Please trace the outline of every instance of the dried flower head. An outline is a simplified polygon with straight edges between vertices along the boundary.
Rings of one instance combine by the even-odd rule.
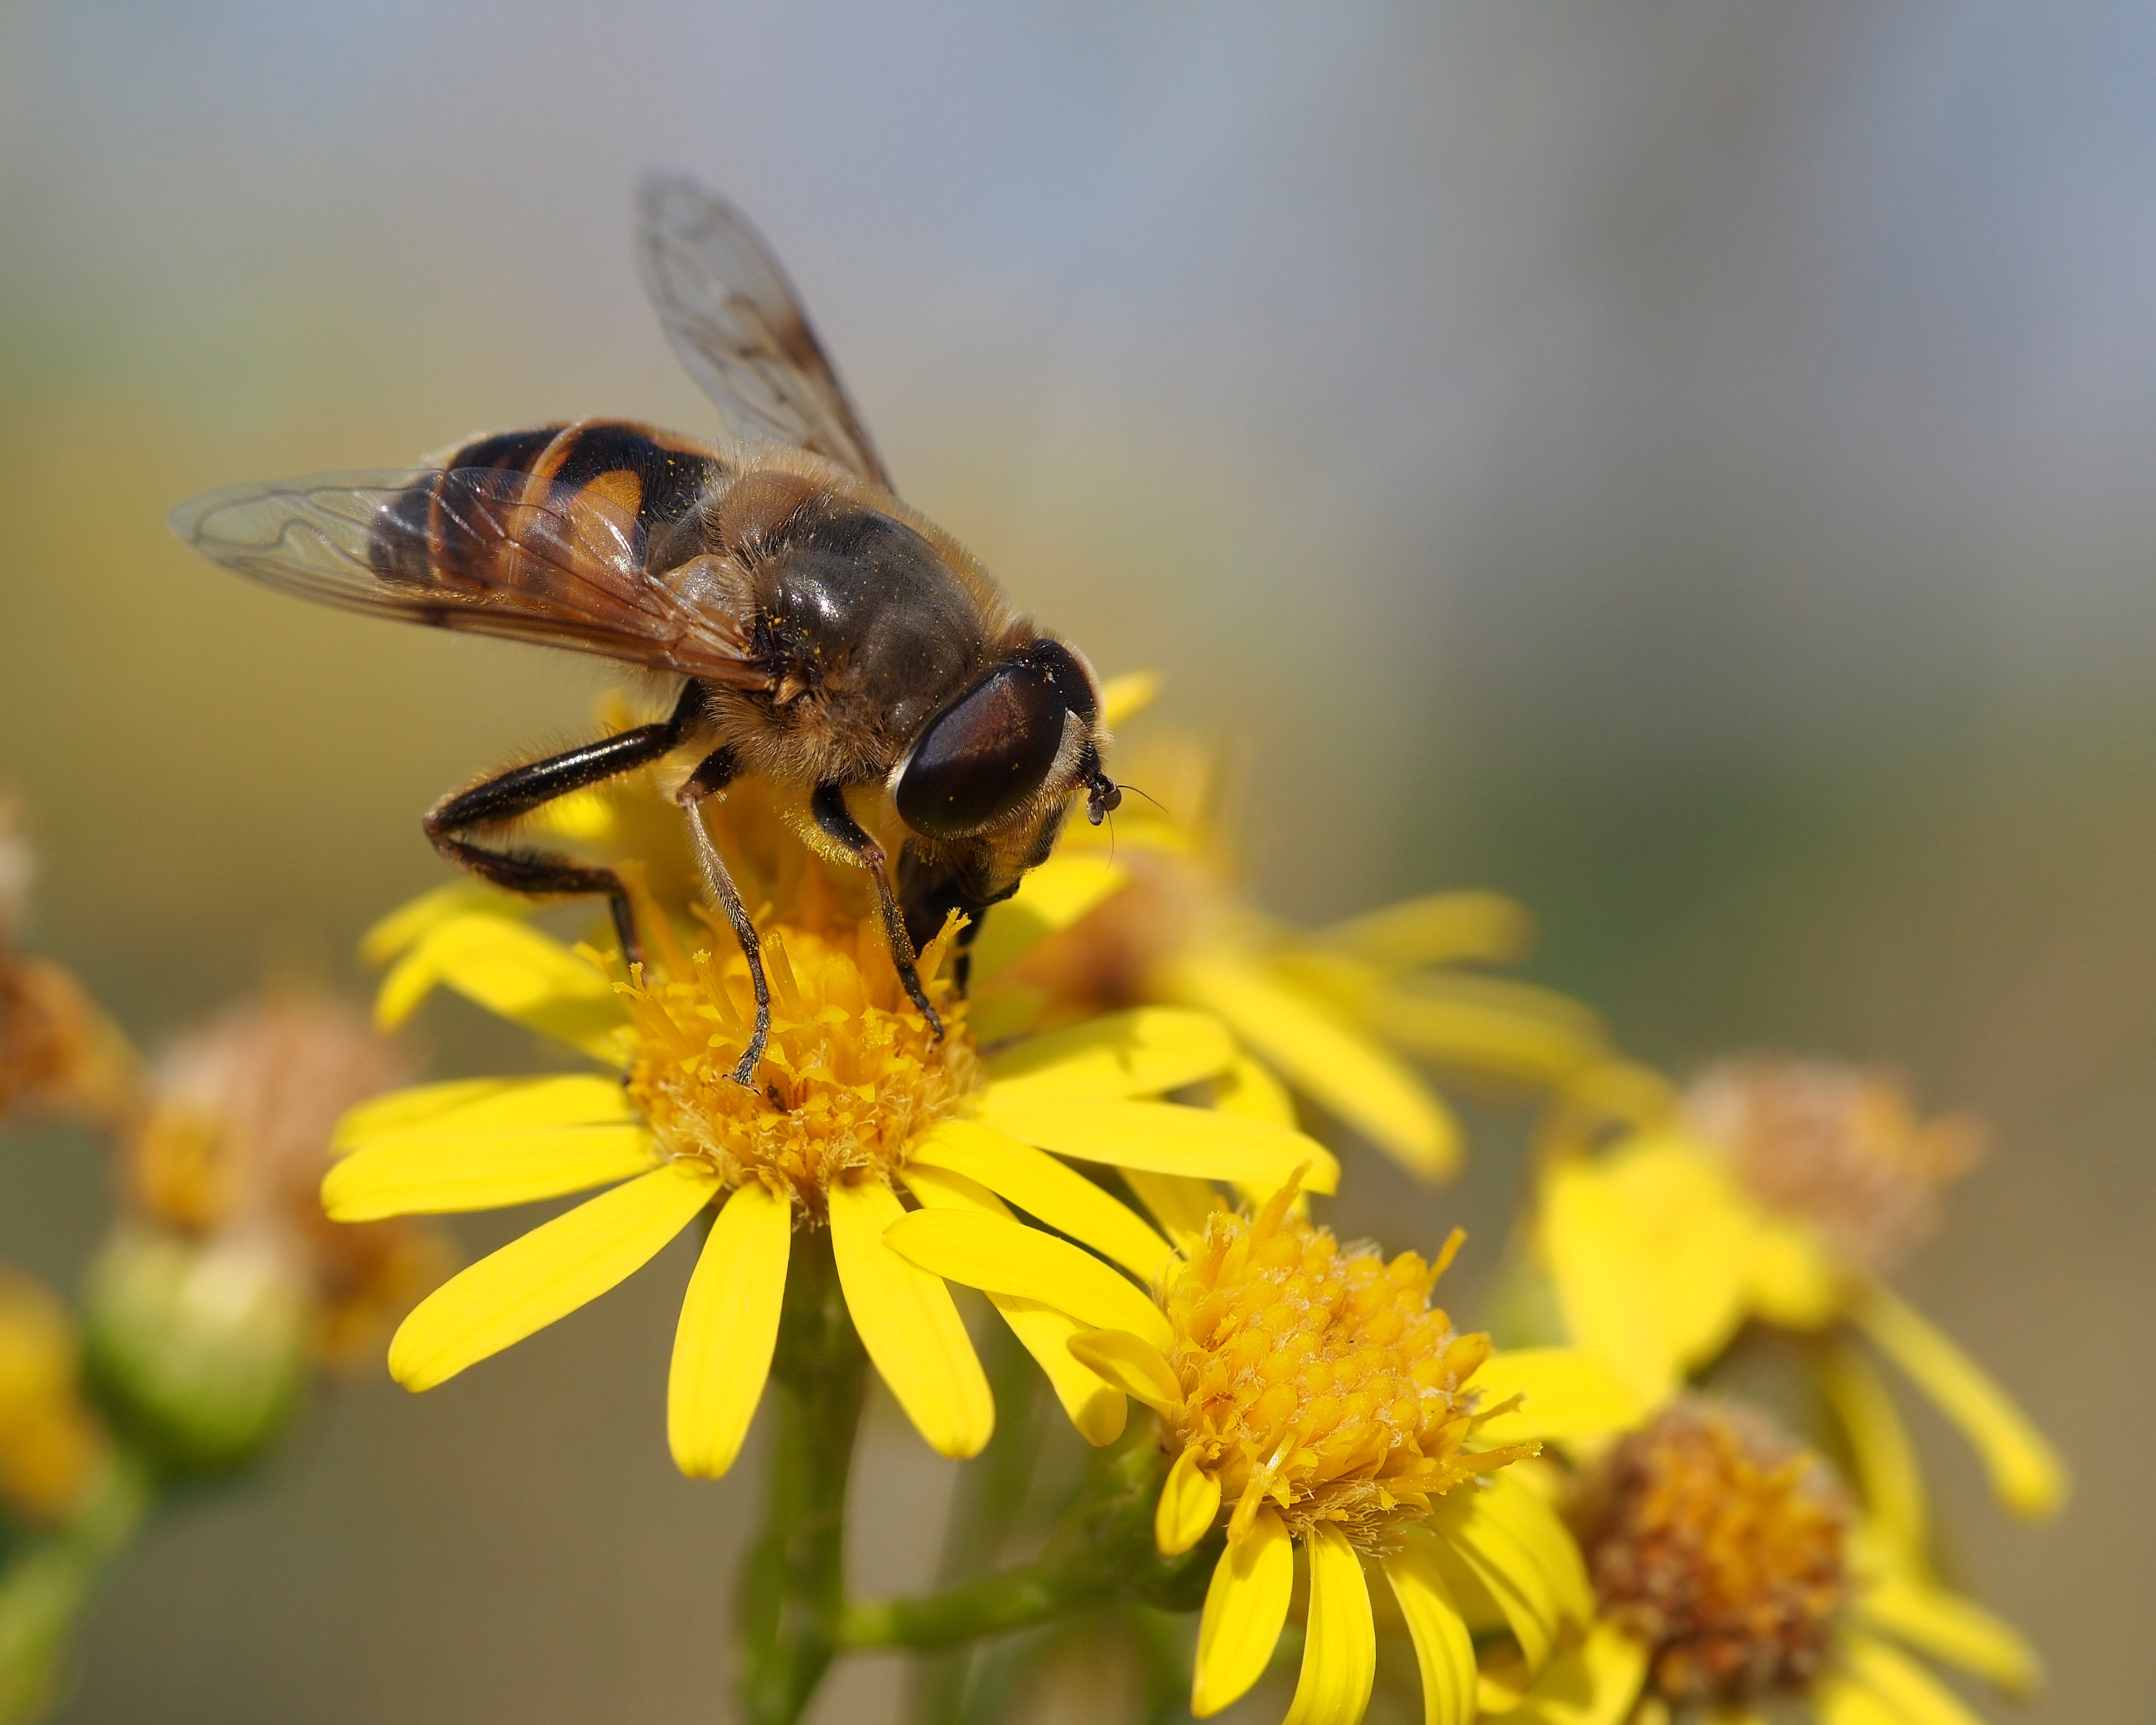
[[[1778,1430],[1758,1412],[1697,1398],[1679,1400],[1614,1446],[1583,1502],[1583,1545],[1604,1615],[1650,1645],[1651,1683],[1669,1701],[1739,1700],[1807,1688],[1824,1669],[1837,1618],[1849,1595],[1848,1544],[1852,1506],[1821,1460]]]
[[[1874,1274],[1887,1272],[1933,1231],[1939,1220],[1941,1189],[1975,1166],[1984,1145],[1981,1124],[1966,1115],[1926,1122],[1917,1114],[1903,1080],[1892,1073],[1828,1062],[1763,1055],[1722,1062],[1701,1075],[1686,1091],[1684,1109],[1692,1129],[1725,1153],[1735,1172],[1764,1205],[1810,1220],[1849,1266]]]
[[[135,1209],[160,1227],[203,1240],[253,1241],[287,1260],[312,1291],[320,1352],[342,1361],[425,1290],[445,1266],[439,1237],[405,1223],[339,1228],[323,1216],[318,1197],[336,1121],[349,1108],[408,1077],[408,1059],[352,1007],[328,998],[286,990],[245,1004],[180,1038],[157,1065],[149,1107],[123,1147],[123,1180]]]

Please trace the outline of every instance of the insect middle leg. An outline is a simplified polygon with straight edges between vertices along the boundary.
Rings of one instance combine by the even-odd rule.
[[[513,820],[567,794],[659,760],[676,745],[701,709],[702,690],[691,681],[667,721],[632,728],[591,744],[509,770],[441,800],[424,819],[425,833],[443,855],[494,885],[531,896],[604,894],[627,962],[641,963],[642,952],[626,890],[613,870],[542,851],[490,850],[464,835]]]
[[[842,785],[826,782],[812,793],[810,809],[819,829],[870,873],[876,888],[881,919],[892,961],[909,997],[926,1019],[937,1041],[945,1034],[941,1018],[928,999],[917,971],[915,949],[890,878],[886,855],[881,845],[860,826],[845,803]]]
[[[732,1076],[736,1082],[754,1090],[756,1070],[768,1040],[771,1024],[771,994],[761,955],[760,937],[702,817],[701,805],[703,798],[722,791],[737,773],[736,758],[731,747],[721,747],[701,762],[678,794],[706,886],[726,914],[747,963],[757,1009],[752,1034]]]

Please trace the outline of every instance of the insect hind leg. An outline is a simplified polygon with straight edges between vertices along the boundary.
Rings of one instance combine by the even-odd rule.
[[[444,857],[495,885],[533,896],[605,895],[626,961],[640,964],[643,956],[626,888],[613,870],[541,851],[494,850],[473,841],[471,834],[516,819],[564,795],[650,763],[674,748],[701,707],[701,690],[692,681],[667,721],[631,728],[586,746],[508,770],[440,801],[424,819],[427,835]]]
[[[711,769],[721,756],[716,756],[696,772],[680,798],[696,854],[707,888],[726,916],[747,965],[756,1008],[755,1022],[751,1038],[732,1076],[737,1083],[754,1091],[756,1070],[767,1044],[772,1020],[771,993],[762,959],[760,937],[702,818],[701,798],[722,787],[732,773],[730,757],[716,774]]]
[[[845,804],[842,785],[834,782],[818,785],[811,795],[811,812],[819,829],[869,872],[876,887],[882,923],[893,963],[910,999],[925,1018],[936,1040],[942,1040],[944,1030],[941,1017],[927,998],[918,973],[915,947],[890,878],[886,853],[881,845],[860,826]]]

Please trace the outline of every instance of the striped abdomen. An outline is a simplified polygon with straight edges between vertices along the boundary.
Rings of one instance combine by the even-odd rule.
[[[446,455],[435,473],[393,500],[371,547],[372,566],[386,580],[480,593],[507,588],[537,598],[569,599],[563,585],[574,584],[576,608],[589,614],[596,588],[632,604],[638,578],[646,570],[662,570],[698,550],[692,521],[699,499],[725,468],[722,456],[708,445],[654,428],[623,420],[587,420],[481,436]]]

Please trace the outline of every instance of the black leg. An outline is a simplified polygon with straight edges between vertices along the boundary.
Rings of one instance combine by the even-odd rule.
[[[655,761],[674,747],[701,706],[702,691],[691,681],[666,721],[632,728],[592,744],[509,770],[439,802],[424,818],[424,830],[441,855],[495,885],[528,895],[605,895],[627,962],[639,963],[643,956],[627,894],[619,876],[611,870],[546,852],[495,850],[471,842],[464,834],[516,819],[550,801]]]
[[[722,858],[710,835],[701,813],[701,798],[722,790],[736,770],[731,750],[721,749],[701,764],[679,795],[706,886],[726,915],[746,960],[756,1004],[756,1019],[752,1036],[732,1076],[737,1082],[753,1091],[757,1068],[767,1043],[771,1021],[771,995],[761,956],[760,939]]]
[[[915,949],[890,879],[886,856],[882,846],[855,820],[844,802],[843,787],[834,782],[817,786],[811,797],[811,811],[820,829],[868,870],[876,886],[881,916],[892,961],[908,995],[925,1017],[937,1041],[943,1038],[942,1020],[927,999],[917,971]]]

